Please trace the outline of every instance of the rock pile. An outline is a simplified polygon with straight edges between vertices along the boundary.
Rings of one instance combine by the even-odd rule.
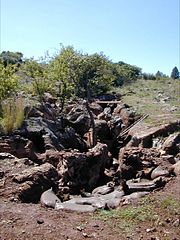
[[[125,203],[143,196],[156,189],[162,188],[172,177],[179,176],[179,165],[180,161],[179,157],[180,143],[179,122],[174,122],[169,124],[138,131],[135,126],[139,118],[130,110],[129,106],[113,98],[112,101],[101,100],[90,102],[90,108],[94,119],[97,141],[97,145],[92,148],[92,124],[91,119],[85,105],[81,102],[73,102],[69,104],[64,114],[60,114],[57,101],[48,95],[46,95],[42,104],[32,108],[26,107],[27,117],[21,129],[15,131],[9,136],[0,134],[0,196],[10,199],[12,201],[31,202],[36,203],[40,201],[44,206],[55,208],[57,210],[62,209],[83,212],[92,212],[99,208],[104,209],[109,209],[118,207],[121,203]]]

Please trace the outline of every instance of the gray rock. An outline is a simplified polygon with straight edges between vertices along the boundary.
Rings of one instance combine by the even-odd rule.
[[[138,179],[132,179],[127,181],[126,183],[128,187],[130,192],[145,191],[151,191],[155,189],[155,188],[162,187],[164,184],[164,182],[161,177],[159,178],[157,178],[153,180],[141,179],[142,180]]]
[[[144,191],[146,192],[135,192],[125,196],[121,199],[125,200],[129,200],[129,201],[143,197],[147,195],[148,194],[150,193],[148,192]]]
[[[116,198],[114,199],[110,199],[106,201],[106,208],[109,209],[113,209],[117,208],[120,204],[121,200],[121,198]]]
[[[42,193],[40,200],[40,201],[43,206],[55,208],[55,204],[57,203],[61,203],[61,201],[55,194],[52,189],[52,188]]]
[[[47,163],[45,163],[40,166],[32,167],[23,171],[23,172],[18,174],[14,176],[13,181],[17,182],[18,183],[22,183],[26,181],[32,181],[38,183],[42,183],[44,179],[44,181],[54,181],[58,179],[58,173],[56,169],[51,164]]]
[[[168,176],[169,175],[169,171],[165,169],[164,169],[160,166],[159,166],[153,170],[151,174],[151,179],[154,179],[161,176]]]
[[[89,115],[86,109],[82,104],[71,109],[72,110],[68,113],[67,118],[69,122],[69,123],[76,131],[78,133],[82,136],[90,129],[91,125],[91,123]]]
[[[180,144],[180,132],[176,132],[172,134],[165,140],[165,141],[162,146],[162,150],[163,150],[167,153],[165,154],[170,154],[175,155],[179,152],[180,148],[178,145]]]
[[[55,210],[64,210],[69,211],[82,212],[80,213],[87,212],[94,212],[95,210],[95,208],[91,205],[84,205],[73,203],[63,202],[65,203],[56,203],[55,206]]]
[[[93,190],[92,193],[94,195],[104,195],[109,193],[113,191],[114,190],[114,186],[110,186],[104,185],[99,187],[98,187]]]

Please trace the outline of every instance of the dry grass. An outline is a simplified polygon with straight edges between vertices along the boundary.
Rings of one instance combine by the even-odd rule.
[[[13,132],[13,130],[17,129],[21,127],[24,119],[25,118],[24,113],[24,101],[22,97],[17,97],[19,98],[9,98],[4,101],[1,105],[2,111],[1,115],[2,115],[0,122],[0,126],[1,130],[4,134],[9,134]]]
[[[170,120],[174,120],[179,119],[180,115],[180,107],[179,109],[180,103],[180,80],[167,79],[151,80],[144,80],[140,79],[133,83],[113,90],[123,95],[122,99],[125,103],[129,104],[136,113],[142,114],[149,114],[149,117],[145,120],[148,124],[153,125],[157,123],[166,123]]]

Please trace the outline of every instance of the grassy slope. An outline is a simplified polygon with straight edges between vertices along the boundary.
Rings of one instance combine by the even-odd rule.
[[[149,114],[149,116],[146,120],[147,123],[151,125],[168,122],[169,121],[178,119],[180,116],[180,80],[164,79],[158,80],[139,80],[129,85],[114,89],[117,92],[123,95],[122,99],[126,103],[130,105],[137,113],[144,114]]]
[[[99,212],[95,217],[96,218],[106,222],[106,224],[112,227],[114,231],[119,232],[120,235],[124,237],[131,236],[129,239],[152,239],[150,237],[155,231],[155,235],[161,239],[172,240],[172,236],[178,236],[178,228],[175,224],[176,219],[178,219],[180,208],[180,203],[177,198],[170,196],[163,197],[156,195],[152,194],[140,200],[132,205],[120,207],[121,208],[109,211],[104,210]],[[139,238],[139,236],[140,235],[143,237]],[[160,202],[159,198],[162,198]]]

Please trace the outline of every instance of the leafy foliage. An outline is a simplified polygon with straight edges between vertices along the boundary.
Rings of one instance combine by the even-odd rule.
[[[63,108],[64,103],[66,99],[70,98],[74,92],[74,89],[75,85],[79,78],[80,70],[79,65],[80,61],[80,57],[78,53],[75,51],[73,47],[69,46],[66,48],[62,46],[62,47],[59,53],[54,56],[50,62],[48,68],[48,77],[51,81],[53,84],[54,91],[57,96],[60,100]]]
[[[121,61],[115,64],[116,78],[115,85],[117,86],[121,86],[121,85],[130,83],[136,81],[141,74],[141,68],[125,63]]]
[[[47,76],[47,67],[45,63],[39,63],[36,61],[32,59],[30,59],[25,62],[22,67],[21,70],[25,75],[28,79],[28,80],[27,84],[29,85],[29,89],[33,94],[38,96],[41,101],[45,92],[51,92],[52,90],[52,84],[49,80]]]
[[[72,95],[75,95],[81,97],[87,97],[87,95],[94,96],[105,92],[109,89],[113,82],[115,78],[112,69],[112,65],[105,55],[101,54],[92,54],[94,55],[83,54],[77,51],[75,51],[73,47],[69,46],[67,47],[63,47],[57,55],[50,62],[48,69],[50,79],[54,82],[57,87],[58,92],[56,93],[64,99]]]
[[[81,63],[81,72],[79,81],[77,85],[79,86],[77,93],[78,96],[87,98],[89,97],[96,96],[100,94],[102,94],[108,91],[112,85],[115,79],[115,77],[113,74],[112,63],[108,60],[106,56],[101,53],[99,54],[95,53],[97,54],[90,55],[86,55],[82,56]]]
[[[14,65],[8,65],[5,67],[3,63],[0,62],[0,102],[5,98],[11,95],[11,94],[17,90],[18,84],[18,78],[16,74],[15,75],[16,70],[16,66]]]

